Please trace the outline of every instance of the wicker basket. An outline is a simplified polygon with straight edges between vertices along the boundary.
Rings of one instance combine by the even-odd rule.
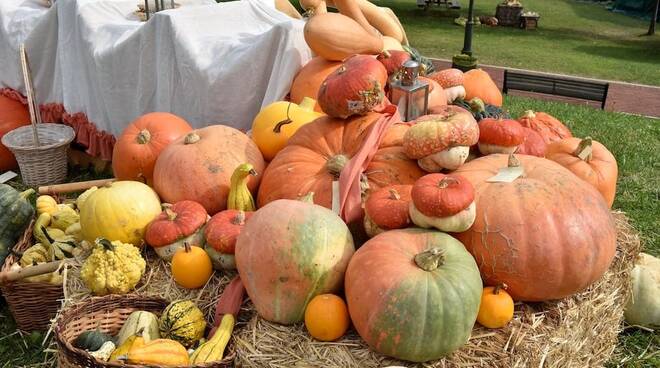
[[[112,367],[135,368],[163,368],[162,366],[150,365],[134,365],[130,364],[102,362],[97,360],[83,350],[75,348],[71,344],[74,339],[84,331],[92,330],[98,327],[104,332],[113,335],[117,334],[125,321],[132,312],[139,310],[149,311],[159,315],[168,304],[166,300],[160,298],[131,295],[112,295],[103,297],[93,297],[63,310],[56,322],[55,337],[58,347],[58,368],[107,368]],[[225,368],[232,367],[235,355],[233,344],[230,343],[227,354],[222,361],[185,367],[189,368]]]
[[[521,13],[523,12],[523,6],[509,6],[498,4],[496,8],[496,12],[495,16],[498,20],[498,25],[503,26],[519,26]]]
[[[20,169],[23,181],[27,186],[34,187],[59,183],[65,180],[67,173],[67,153],[69,145],[75,136],[74,130],[65,124],[36,124],[20,127],[9,132],[2,137],[1,141],[15,156]],[[35,145],[34,132],[36,128],[40,145]]]
[[[21,280],[9,283],[0,283],[0,288],[19,329],[23,331],[40,331],[48,329],[60,306],[63,298],[63,286],[44,282],[29,282]],[[29,248],[31,245],[33,222],[27,228],[23,235],[15,246],[13,250],[21,252]],[[7,271],[13,264],[18,262],[19,258],[15,254],[11,254],[6,258],[1,271]]]

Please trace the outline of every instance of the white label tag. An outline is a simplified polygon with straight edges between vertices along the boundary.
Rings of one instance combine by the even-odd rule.
[[[333,181],[332,184],[332,210],[335,214],[339,215],[340,209],[340,205],[339,182],[337,181]]]
[[[0,183],[5,183],[10,180],[18,176],[18,174],[12,171],[8,171],[0,175]]]
[[[496,175],[486,180],[486,181],[491,183],[496,182],[510,183],[518,178],[523,175],[524,171],[523,166],[516,166],[514,167],[507,167],[500,169]]]
[[[578,156],[582,161],[586,161],[588,157],[590,157],[592,153],[592,147],[593,146],[589,145],[578,154]]]

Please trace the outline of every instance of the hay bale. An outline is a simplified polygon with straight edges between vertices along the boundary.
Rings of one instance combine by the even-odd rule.
[[[617,228],[617,253],[610,269],[600,280],[586,290],[570,298],[554,302],[536,303],[517,303],[513,322],[503,329],[491,330],[476,325],[467,344],[445,359],[420,365],[391,359],[371,351],[353,329],[338,342],[326,343],[313,340],[302,325],[284,326],[268,322],[258,317],[251,303],[245,303],[239,316],[232,341],[237,351],[236,366],[297,368],[308,367],[347,367],[364,368],[394,366],[435,368],[444,367],[584,367],[601,366],[611,355],[622,327],[623,307],[630,293],[629,274],[640,249],[640,239],[622,212],[613,212]],[[216,273],[203,288],[195,290],[180,289],[172,280],[169,265],[158,258],[150,249],[145,254],[148,266],[145,276],[135,292],[141,295],[155,295],[173,300],[193,299],[212,321],[216,302],[227,283],[234,277],[235,273]],[[65,305],[89,298],[89,293],[79,278],[79,266],[68,270],[65,280]]]
[[[558,301],[539,303],[517,303],[513,322],[503,329],[491,330],[476,325],[468,343],[448,357],[438,361],[417,365],[387,358],[370,350],[353,330],[338,342],[326,343],[313,340],[302,325],[287,327],[268,322],[256,316],[252,308],[248,308],[251,314],[244,314],[241,319],[250,319],[235,331],[234,340],[238,352],[237,365],[245,367],[350,367],[361,368],[382,367],[390,365],[409,367],[549,367],[590,367],[603,365],[609,358],[615,347],[618,334],[622,329],[623,308],[630,293],[629,274],[640,249],[639,238],[622,212],[613,212],[617,228],[617,253],[609,270],[600,280],[586,290],[572,297]]]

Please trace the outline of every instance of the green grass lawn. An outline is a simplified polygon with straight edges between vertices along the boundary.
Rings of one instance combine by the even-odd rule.
[[[660,85],[660,33],[653,36],[639,36],[648,30],[649,22],[608,11],[604,7],[590,3],[583,3],[573,0],[522,0],[525,9],[540,12],[539,29],[526,31],[517,28],[480,26],[474,29],[473,50],[480,63],[581,76],[656,85]],[[418,9],[414,0],[381,0],[374,3],[392,8],[399,17],[407,32],[411,44],[428,56],[449,59],[461,50],[463,45],[464,29],[453,23],[453,19],[459,15],[459,11],[447,11],[444,6],[435,6],[426,11]],[[496,6],[502,0],[479,0],[475,2],[475,15],[494,15]],[[468,0],[461,0],[460,15],[467,16]]]
[[[576,136],[584,136],[589,135],[607,146],[617,158],[619,166],[619,178],[614,208],[627,212],[634,226],[640,231],[645,251],[656,256],[660,256],[660,199],[660,121],[642,117],[598,110],[591,108],[554,102],[540,101],[527,98],[506,96],[505,106],[513,116],[518,117],[525,110],[530,109],[547,112],[557,117],[568,125]],[[0,310],[0,368],[30,365],[34,367],[43,366],[44,356],[40,351],[41,339],[39,335],[28,335],[22,336],[18,334],[6,306],[2,303]],[[620,342],[610,366],[641,367],[660,367],[660,335],[633,329],[628,329],[620,337]],[[94,178],[85,173],[75,178],[79,180],[89,180]]]

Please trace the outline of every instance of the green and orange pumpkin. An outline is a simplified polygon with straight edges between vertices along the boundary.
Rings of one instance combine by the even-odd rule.
[[[462,346],[469,338],[478,313],[482,289],[482,281],[475,261],[458,240],[442,232],[419,229],[391,230],[376,236],[363,245],[351,259],[346,273],[345,290],[351,319],[360,336],[377,352],[400,359],[416,362],[423,362],[441,358]]]

